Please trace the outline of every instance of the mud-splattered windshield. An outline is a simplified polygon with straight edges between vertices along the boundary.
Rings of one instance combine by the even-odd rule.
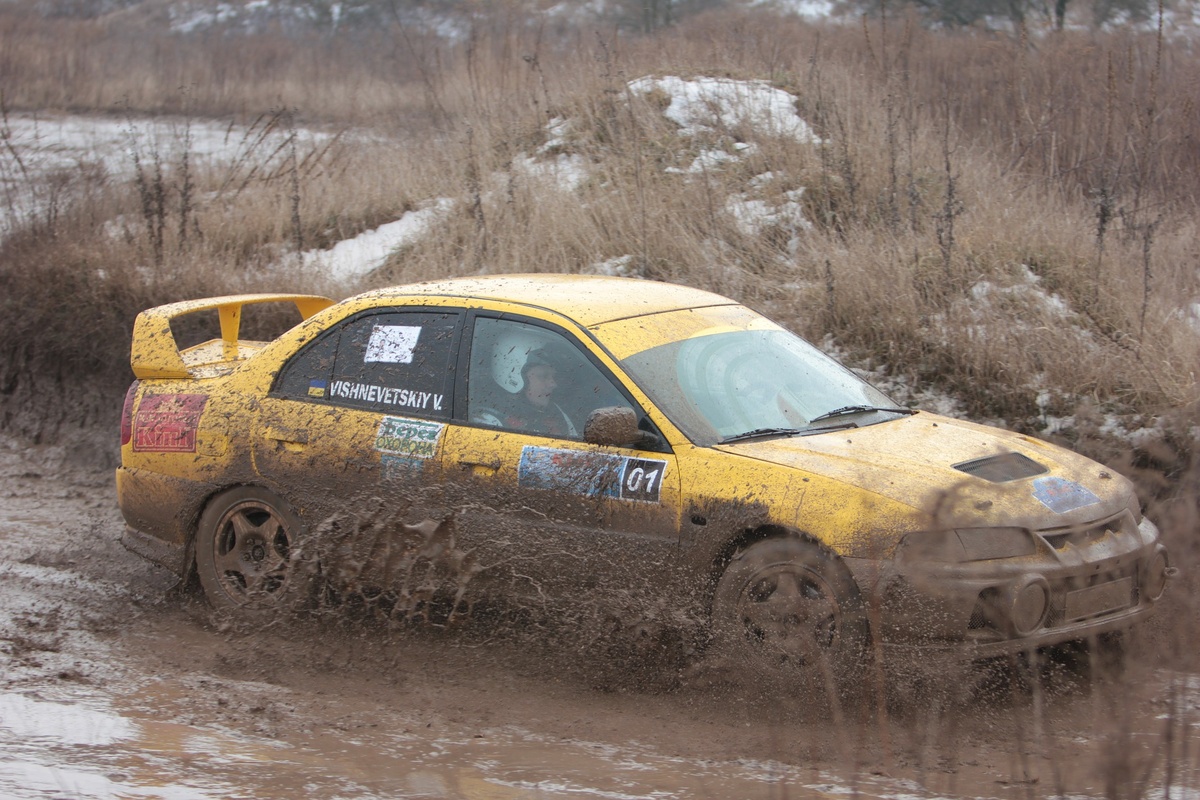
[[[661,345],[625,357],[622,364],[665,414],[694,442],[706,445],[771,435],[804,434],[830,429],[878,423],[909,412],[805,341],[784,329],[754,325],[754,329],[713,332]]]

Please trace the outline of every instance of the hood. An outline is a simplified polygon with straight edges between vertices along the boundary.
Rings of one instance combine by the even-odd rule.
[[[854,486],[933,515],[945,526],[1016,525],[1036,530],[1074,525],[1103,518],[1135,505],[1132,486],[1124,477],[1081,455],[1028,436],[923,412],[877,424],[807,436],[784,437],[717,446],[720,451],[793,468]]]

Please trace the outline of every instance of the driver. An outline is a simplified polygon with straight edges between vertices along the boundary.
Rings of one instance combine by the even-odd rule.
[[[538,349],[529,353],[521,370],[522,388],[516,396],[504,419],[505,427],[563,437],[577,437],[578,433],[570,418],[553,399],[558,386],[558,366],[544,349]]]

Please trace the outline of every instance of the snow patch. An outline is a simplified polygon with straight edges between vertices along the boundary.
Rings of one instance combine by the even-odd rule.
[[[549,18],[566,22],[570,24],[586,24],[601,20],[610,13],[613,3],[609,0],[584,0],[584,2],[560,2],[546,9],[543,13]]]
[[[555,117],[545,126],[548,134],[547,141],[536,151],[541,155],[548,154],[555,150],[566,146],[568,142],[568,137],[572,131],[572,126],[569,120],[559,117]]]
[[[977,282],[970,289],[970,297],[976,301],[975,307],[980,310],[990,310],[996,302],[1008,298],[1024,306],[1029,310],[1051,319],[1067,319],[1071,313],[1068,303],[1059,295],[1045,291],[1040,285],[1040,277],[1027,265],[1021,265],[1018,271],[1017,281],[1009,286],[1000,286],[985,280]]]
[[[748,0],[747,5],[753,8],[761,8],[775,10],[781,13],[802,17],[811,20],[823,20],[834,16],[835,4],[830,0]]]
[[[100,185],[105,180],[131,180],[136,176],[135,156],[147,172],[153,172],[156,157],[166,173],[170,173],[186,151],[191,168],[196,170],[239,161],[258,165],[262,171],[270,171],[291,155],[286,140],[294,132],[298,150],[308,153],[331,138],[328,134],[302,129],[291,131],[261,123],[249,126],[184,118],[125,118],[34,114],[9,114],[0,133],[5,146],[0,149],[0,237],[21,220],[38,217],[78,196],[91,184]]]
[[[821,142],[808,125],[795,111],[795,97],[788,92],[772,87],[764,80],[738,80],[705,77],[689,80],[673,76],[660,78],[644,77],[630,81],[629,89],[641,95],[656,91],[667,94],[670,101],[664,112],[665,116],[679,125],[681,135],[692,136],[703,133],[724,132],[735,125],[747,125],[760,133],[792,137],[802,143],[816,144]]]
[[[352,239],[343,240],[327,250],[306,251],[301,258],[303,265],[315,269],[335,280],[348,282],[362,277],[382,266],[395,250],[418,239],[426,233],[429,227],[445,216],[454,205],[451,199],[439,198],[421,209],[407,212],[399,219],[360,234]]]
[[[798,250],[800,242],[798,234],[812,229],[812,224],[804,217],[803,208],[799,201],[803,194],[803,188],[785,193],[783,202],[775,204],[761,199],[751,198],[744,194],[733,195],[726,200],[725,209],[734,219],[739,230],[746,236],[758,236],[771,229],[780,229],[790,234],[787,248],[790,255],[794,255]]]
[[[514,170],[535,180],[552,185],[559,190],[565,192],[573,191],[585,182],[590,176],[587,160],[581,155],[563,153],[549,160],[542,160],[522,155],[514,159],[513,164]]]
[[[689,175],[704,174],[726,163],[740,161],[740,155],[731,154],[726,151],[717,149],[703,150],[687,168],[669,167],[664,171],[673,174],[685,174]]]
[[[635,255],[625,255],[592,264],[583,270],[583,274],[602,275],[613,277],[620,277],[643,278],[637,266]]]

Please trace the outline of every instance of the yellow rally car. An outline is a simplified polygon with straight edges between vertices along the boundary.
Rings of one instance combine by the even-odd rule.
[[[117,489],[129,548],[185,577],[194,571],[214,607],[250,613],[310,594],[315,583],[389,602],[388,613],[427,616],[439,596],[460,616],[479,595],[521,596],[563,608],[610,601],[628,613],[697,621],[708,634],[776,664],[811,665],[822,655],[852,666],[873,639],[887,648],[936,648],[983,657],[1119,631],[1148,615],[1174,571],[1153,523],[1143,517],[1130,482],[1097,463],[1034,438],[901,407],[789,331],[729,299],[705,291],[653,282],[557,274],[453,279],[369,292],[338,303],[312,296],[248,295],[183,302],[148,310],[137,318],[131,351],[135,380],[125,402]],[[243,307],[268,302],[294,303],[304,321],[269,343],[238,339]],[[180,349],[171,322],[199,311],[218,318],[221,338]]]

